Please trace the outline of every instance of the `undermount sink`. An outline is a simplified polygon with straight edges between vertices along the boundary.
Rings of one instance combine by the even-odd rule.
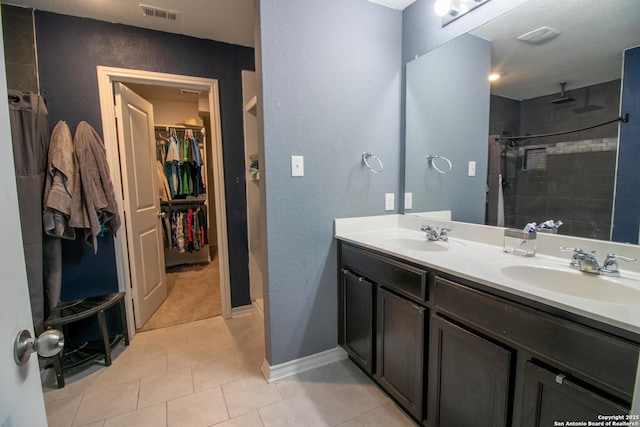
[[[571,269],[568,265],[564,267],[553,265],[512,264],[499,266],[498,271],[503,275],[509,278],[541,289],[574,297],[609,303],[631,305],[640,305],[640,281],[628,278],[618,278],[586,273]]]

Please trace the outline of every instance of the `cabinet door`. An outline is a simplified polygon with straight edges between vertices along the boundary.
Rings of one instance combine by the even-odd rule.
[[[592,421],[598,421],[598,415],[617,415],[628,414],[630,410],[576,384],[562,375],[558,375],[527,361],[525,369],[525,381],[523,397],[523,413],[521,423],[522,427],[553,426],[555,421],[581,421],[585,422]]]
[[[373,369],[373,284],[365,279],[347,270],[342,270],[342,326],[343,346],[353,360],[357,363],[367,372],[371,374]]]
[[[418,419],[422,419],[422,399],[424,379],[424,360],[425,308],[416,305],[381,288],[378,289],[377,306],[377,349],[376,376],[381,385],[392,395],[411,413]]]
[[[430,425],[440,427],[481,426],[494,427],[505,426],[509,424],[508,418],[510,373],[513,356],[511,351],[481,337],[438,316],[433,316],[431,322],[430,356],[428,405]]]

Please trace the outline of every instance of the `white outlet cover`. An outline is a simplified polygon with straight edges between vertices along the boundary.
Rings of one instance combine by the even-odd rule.
[[[395,206],[394,193],[385,193],[385,210],[387,211],[394,210]]]
[[[304,176],[304,157],[302,156],[291,156],[291,176]]]

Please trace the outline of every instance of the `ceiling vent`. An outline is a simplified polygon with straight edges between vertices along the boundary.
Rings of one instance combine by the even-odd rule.
[[[183,95],[200,95],[201,93],[201,91],[188,89],[180,89],[180,93]]]
[[[534,44],[540,44],[546,41],[559,35],[560,31],[548,26],[544,26],[529,32],[517,37],[517,39],[522,41]]]
[[[141,4],[139,6],[144,16],[154,17],[171,21],[176,21],[178,17],[179,12],[147,5]]]

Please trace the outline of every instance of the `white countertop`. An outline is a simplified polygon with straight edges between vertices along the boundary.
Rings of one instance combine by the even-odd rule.
[[[640,334],[640,261],[628,264],[620,262],[621,280],[630,297],[607,295],[607,299],[615,301],[610,302],[578,297],[554,290],[553,284],[545,283],[545,286],[537,286],[501,273],[501,267],[507,265],[537,266],[542,265],[554,267],[551,271],[559,270],[561,274],[576,274],[571,279],[588,281],[601,280],[604,287],[609,283],[598,276],[581,272],[568,267],[572,254],[560,251],[560,246],[580,247],[587,251],[598,250],[598,258],[601,262],[607,253],[614,252],[620,255],[639,258],[640,252],[638,246],[553,235],[538,234],[537,243],[538,249],[535,257],[522,257],[502,252],[504,229],[479,225],[400,215],[387,215],[375,217],[335,219],[335,238],[371,249],[466,279],[503,291],[595,320],[635,333]],[[419,230],[422,224],[450,227],[454,230],[449,236],[449,242],[420,242],[426,235]],[[416,246],[424,244],[432,246],[424,248]]]

